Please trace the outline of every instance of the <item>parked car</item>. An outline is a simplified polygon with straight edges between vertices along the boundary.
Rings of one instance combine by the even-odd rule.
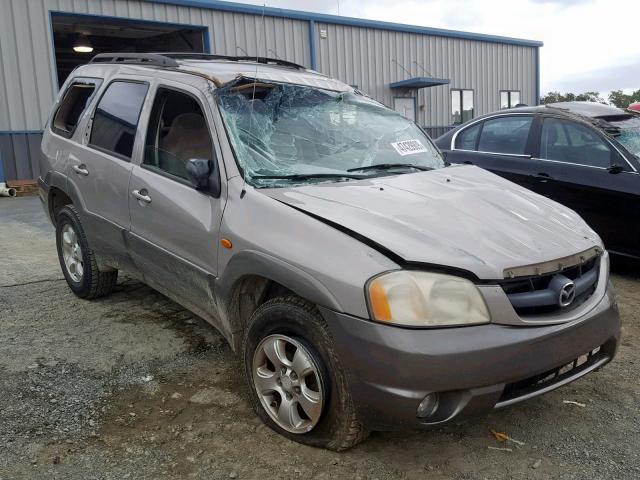
[[[598,236],[573,211],[477,167],[448,167],[434,144],[414,123],[341,82],[282,60],[178,54],[103,54],[73,72],[63,87],[44,131],[40,197],[54,226],[61,267],[70,289],[85,300],[108,294],[123,269],[212,323],[241,356],[253,406],[259,417],[276,432],[301,443],[340,450],[358,443],[371,430],[426,428],[527,400],[575,380],[612,360],[619,341],[619,319],[609,279],[609,258]]]
[[[640,112],[640,102],[637,102],[633,103],[628,106],[628,110],[629,110],[633,112]]]
[[[565,205],[576,211],[603,239],[608,251],[619,255],[640,258],[640,115],[610,106],[588,102],[567,102],[497,112],[474,119],[438,138],[436,143],[451,163],[474,164]]]

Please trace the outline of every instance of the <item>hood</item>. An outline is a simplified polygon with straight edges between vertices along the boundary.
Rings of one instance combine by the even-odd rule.
[[[602,245],[600,239],[575,212],[555,202],[523,188],[498,176],[474,166],[453,166],[448,168],[424,172],[383,177],[365,180],[260,190],[267,195],[298,209],[328,220],[375,242],[408,262],[419,262],[466,270],[485,280],[503,279],[506,269],[559,259]]]

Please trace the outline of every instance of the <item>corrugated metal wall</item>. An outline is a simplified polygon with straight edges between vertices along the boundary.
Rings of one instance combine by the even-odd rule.
[[[212,52],[218,54],[275,56],[309,66],[311,62],[309,21],[183,6],[139,0],[2,0],[0,15],[0,151],[7,179],[34,177],[37,173],[38,155],[35,146],[57,92],[57,84],[50,18],[51,11],[175,23],[207,27]],[[523,103],[535,104],[536,86],[536,48],[524,46],[378,29],[374,28],[315,22],[315,37],[317,70],[356,86],[392,108],[394,96],[417,96],[417,122],[428,127],[439,127],[451,124],[450,88],[469,88],[475,91],[475,115],[499,109],[499,90],[520,90]],[[451,79],[451,84],[409,92],[388,89],[388,84],[411,76],[431,76]],[[432,134],[442,133],[443,128],[429,129]],[[411,74],[404,71],[393,60],[403,65]],[[326,38],[321,38],[320,30],[326,30]]]
[[[474,104],[476,116],[498,110],[500,106],[500,90],[521,90],[521,101],[530,105],[536,104],[536,48],[521,46],[451,38],[341,25],[316,23],[319,68],[322,72],[352,85],[357,85],[366,93],[392,107],[394,96],[417,96],[417,123],[428,126],[443,126],[451,124],[450,88],[474,89]],[[392,90],[388,88],[389,83],[420,76],[450,79],[450,84],[411,91]],[[412,75],[407,74],[394,60],[404,66]],[[326,38],[320,38],[319,31],[326,30]],[[353,48],[343,48],[349,44]]]
[[[250,55],[274,56],[269,49],[279,57],[309,66],[310,59],[308,21],[258,16],[238,13],[160,4],[137,0],[2,0],[0,20],[0,118],[0,131],[10,131],[41,130],[57,92],[49,11],[89,14],[203,26],[208,27],[212,52],[217,54],[242,55],[242,49]]]

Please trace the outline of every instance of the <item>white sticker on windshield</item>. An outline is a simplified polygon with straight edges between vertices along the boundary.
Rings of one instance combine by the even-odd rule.
[[[396,151],[402,156],[420,153],[427,152],[427,148],[417,139],[410,140],[402,141],[391,143],[391,144]]]

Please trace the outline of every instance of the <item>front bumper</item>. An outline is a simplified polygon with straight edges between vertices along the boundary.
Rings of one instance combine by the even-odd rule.
[[[610,361],[616,353],[620,332],[620,322],[611,285],[607,284],[606,291],[600,301],[587,313],[568,323],[538,326],[487,325],[423,330],[400,328],[381,324],[324,309],[322,313],[333,335],[338,353],[348,377],[352,396],[365,425],[372,430],[388,430],[411,427],[428,427],[515,403],[549,391],[576,379]],[[523,382],[559,368],[599,347],[599,352],[587,363],[541,388],[523,387]],[[433,392],[439,392],[439,406],[432,415],[424,419],[416,417],[418,406],[425,396]]]

